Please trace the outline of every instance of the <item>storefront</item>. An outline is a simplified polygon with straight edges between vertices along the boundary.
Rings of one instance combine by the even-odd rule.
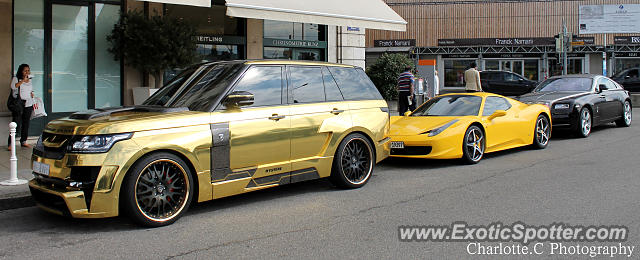
[[[614,72],[610,75],[613,75],[628,69],[632,68],[636,68],[640,67],[640,53],[638,52],[640,49],[640,36],[614,36],[614,42],[616,46],[613,47],[614,51],[611,56],[611,59],[613,62],[611,71]]]
[[[353,2],[337,0],[313,1],[284,0],[278,1],[245,0],[6,0],[0,3],[1,10],[5,10],[7,19],[0,19],[0,25],[13,29],[9,32],[0,31],[0,45],[9,47],[6,55],[12,57],[0,66],[6,83],[21,63],[28,63],[34,76],[33,82],[35,95],[43,99],[48,117],[32,121],[31,134],[38,134],[48,121],[79,111],[90,109],[133,104],[133,89],[153,85],[151,78],[113,58],[106,37],[118,21],[122,12],[136,10],[152,15],[156,14],[179,18],[197,26],[197,35],[193,36],[197,44],[196,50],[200,57],[199,62],[245,59],[280,59],[325,61],[364,66],[364,38],[365,28],[389,30],[405,30],[406,22],[382,1],[373,0]],[[6,99],[8,93],[2,93],[0,97]],[[173,74],[165,73],[165,80]],[[9,116],[5,111],[4,118]]]
[[[49,117],[32,121],[31,133],[35,134],[43,128],[45,121],[64,116],[76,111],[122,105],[122,64],[114,60],[109,52],[106,37],[118,20],[122,8],[121,1],[100,1],[78,0],[74,1],[54,0],[21,0],[13,2],[13,44],[12,67],[16,68],[23,63],[29,64],[33,75],[33,85],[35,96],[40,97],[44,100]]]

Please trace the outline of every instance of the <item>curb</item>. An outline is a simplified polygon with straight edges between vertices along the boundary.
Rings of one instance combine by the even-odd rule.
[[[35,203],[33,199],[30,195],[22,195],[18,197],[6,198],[0,198],[0,211],[22,208],[28,207],[35,206]]]

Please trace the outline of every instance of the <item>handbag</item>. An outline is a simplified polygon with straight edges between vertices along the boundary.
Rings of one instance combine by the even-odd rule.
[[[47,116],[46,111],[45,113],[44,103],[41,98],[37,97],[34,98],[34,103],[33,108],[34,108],[33,112],[31,116],[31,120],[32,119],[40,117],[44,117]]]
[[[19,94],[20,92],[20,87],[18,87],[18,93],[17,97],[13,97],[13,91],[11,88],[8,96],[7,105],[7,106],[10,111],[15,114],[21,114],[25,106],[25,100],[21,99]]]

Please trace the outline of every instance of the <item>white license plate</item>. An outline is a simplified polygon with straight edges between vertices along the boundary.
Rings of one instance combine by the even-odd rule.
[[[50,166],[47,164],[34,161],[33,164],[33,171],[36,173],[44,175],[49,175]]]
[[[404,142],[391,142],[390,148],[393,148],[400,149],[404,148]]]

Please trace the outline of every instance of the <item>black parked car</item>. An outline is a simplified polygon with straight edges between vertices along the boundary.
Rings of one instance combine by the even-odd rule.
[[[633,92],[640,92],[640,68],[632,68],[619,72],[611,78],[618,83],[623,86],[624,89]]]
[[[531,93],[517,97],[521,101],[527,103],[535,103],[547,105],[550,109],[552,114],[552,126],[557,127],[569,127],[575,131],[578,136],[586,137],[590,134],[592,126],[614,122],[619,126],[630,126],[632,118],[632,107],[628,91],[624,90],[619,84],[604,76],[596,75],[580,74],[582,75],[569,75],[552,77],[544,81]]]
[[[488,70],[486,71],[481,71],[480,74],[482,89],[487,92],[508,96],[515,96],[524,94],[530,92],[534,89],[537,82],[529,80],[515,73],[506,71],[498,71]]]

